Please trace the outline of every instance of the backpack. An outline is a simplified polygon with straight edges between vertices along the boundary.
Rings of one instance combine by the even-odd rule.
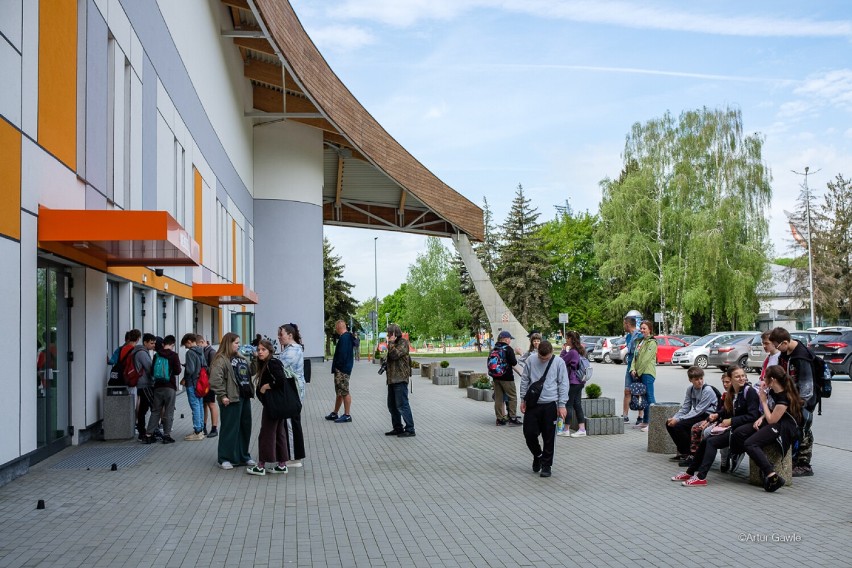
[[[135,354],[140,350],[135,347],[129,353],[130,361],[126,365],[123,372],[126,385],[130,387],[134,387],[137,386],[139,378],[142,376],[142,372],[136,366],[134,360]]]
[[[152,374],[154,383],[170,382],[171,378],[170,367],[168,358],[155,353],[153,360]]]
[[[831,374],[830,368],[824,359],[820,356],[815,354],[809,349],[810,352],[813,357],[812,366],[812,370],[814,385],[814,391],[818,401],[824,398],[830,398],[832,393]]]
[[[251,377],[248,363],[241,357],[236,356],[230,361],[234,370],[236,382],[239,388],[239,395],[241,399],[249,399],[254,398],[254,389],[251,383]]]
[[[720,412],[723,406],[722,398],[722,394],[720,392],[715,386],[711,385],[705,383],[702,389],[707,387],[711,388],[716,396],[716,402],[715,411],[716,413]]]
[[[578,365],[575,371],[575,378],[583,383],[584,383],[592,379],[593,372],[594,370],[592,366],[591,362],[588,358],[584,357],[580,357]]]
[[[508,365],[505,354],[505,346],[495,346],[489,354],[487,361],[487,367],[488,375],[493,378],[501,378],[507,373]]]
[[[128,356],[132,353],[132,349],[122,357],[118,358],[117,362],[112,367],[110,371],[108,383],[109,386],[123,386],[126,384],[125,379],[125,362]],[[129,386],[135,386],[134,384]]]
[[[198,376],[195,382],[195,394],[198,399],[208,394],[210,390],[209,377],[207,366],[206,357],[201,356],[197,353],[193,354],[199,359],[200,367]],[[193,351],[189,350],[186,355]]]
[[[641,410],[645,407],[647,392],[647,387],[640,381],[636,380],[631,383],[629,388],[631,393],[631,397],[629,407],[632,410]]]

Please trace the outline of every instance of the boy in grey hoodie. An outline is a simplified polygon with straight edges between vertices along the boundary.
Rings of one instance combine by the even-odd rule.
[[[666,421],[666,428],[677,448],[677,454],[674,458],[685,459],[690,455],[690,433],[693,425],[704,420],[712,413],[717,411],[717,402],[718,398],[714,388],[704,383],[704,371],[699,367],[693,366],[688,369],[687,374],[691,384],[686,390],[685,397],[681,407],[674,416]]]
[[[182,338],[181,345],[187,349],[184,368],[184,376],[180,383],[185,386],[188,400],[192,413],[193,433],[185,436],[184,440],[191,441],[199,441],[205,439],[204,428],[204,404],[203,397],[199,397],[196,393],[196,384],[202,368],[207,367],[207,361],[202,347],[198,346],[195,334],[187,333]]]

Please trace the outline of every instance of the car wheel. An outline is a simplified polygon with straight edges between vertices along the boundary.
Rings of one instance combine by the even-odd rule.
[[[701,355],[696,358],[695,362],[695,366],[697,366],[702,369],[706,369],[708,365],[708,357],[704,355]]]
[[[619,365],[623,363],[623,361],[621,360],[613,360],[616,364],[620,364]]]
[[[689,369],[691,367],[688,365],[681,365],[681,367],[685,369]]]
[[[603,362],[608,364],[613,362],[609,354],[607,353],[608,354],[604,354],[603,361]]]
[[[749,373],[751,370],[747,364],[748,362],[748,357],[749,356],[745,355],[738,360],[737,364],[743,369],[745,373]]]

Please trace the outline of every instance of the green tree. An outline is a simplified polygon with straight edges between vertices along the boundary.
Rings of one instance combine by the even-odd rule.
[[[601,224],[596,234],[596,252],[601,263],[601,275],[612,280],[621,292],[614,295],[611,307],[618,314],[635,307],[647,314],[657,311],[665,313],[664,331],[682,332],[695,317],[707,318],[711,331],[720,323],[734,327],[751,327],[758,311],[757,287],[768,275],[768,251],[766,210],[771,198],[770,174],[762,158],[762,136],[743,134],[741,112],[731,109],[684,111],[677,120],[669,113],[643,124],[636,123],[627,137],[624,154],[624,168],[617,180],[602,180]]]
[[[452,259],[452,268],[458,273],[459,286],[459,290],[464,303],[464,316],[463,320],[459,322],[459,326],[472,334],[476,333],[480,328],[483,322],[487,320],[479,295],[475,289],[473,281],[462,260],[461,255],[456,252]]]
[[[406,295],[407,283],[402,283],[394,292],[384,297],[380,302],[379,312],[382,323],[388,322],[398,324],[403,331],[408,331],[409,326],[406,317]]]
[[[549,267],[541,238],[537,233],[539,212],[530,206],[530,200],[524,195],[523,186],[519,184],[509,212],[501,228],[503,237],[498,248],[498,263],[492,279],[506,304],[524,327],[528,329],[535,328],[548,331],[551,327],[548,317],[550,305],[550,297],[548,289]]]
[[[406,319],[411,325],[411,332],[418,334],[421,338],[434,337],[442,339],[449,335],[457,335],[460,331],[459,323],[464,317],[464,302],[459,289],[458,273],[452,269],[449,252],[437,237],[427,237],[427,251],[418,255],[416,261],[409,268],[405,291]]]
[[[568,313],[570,327],[585,333],[613,332],[620,323],[607,314],[607,283],[599,277],[594,248],[594,239],[597,217],[587,212],[576,214],[568,207],[561,209],[557,219],[543,223],[538,231],[550,266],[550,292],[551,304],[549,321],[557,322],[559,313]]]
[[[493,223],[494,223],[493,214],[487,201],[487,197],[483,197],[483,221],[484,233],[482,243],[474,243],[474,250],[486,274],[491,278],[496,271],[496,265],[498,257],[499,241],[495,233]]]
[[[340,261],[340,257],[334,255],[333,247],[326,237],[323,241],[324,302],[324,328],[326,339],[325,349],[326,355],[331,355],[331,342],[334,334],[336,321],[341,320],[349,323],[350,319],[356,312],[356,303],[350,292],[353,286],[343,279],[343,266]]]
[[[845,178],[838,173],[834,180],[827,184],[827,190],[824,196],[823,215],[831,219],[829,230],[830,251],[833,257],[831,264],[834,269],[834,277],[837,284],[834,288],[837,319],[852,320],[852,180]]]

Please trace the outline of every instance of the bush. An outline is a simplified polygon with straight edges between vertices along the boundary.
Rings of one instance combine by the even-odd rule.
[[[382,352],[378,349],[377,348],[374,354],[374,359],[381,359],[382,357]]]
[[[444,360],[440,362],[440,367],[443,368],[448,368],[450,364],[449,361],[445,360]]]
[[[472,386],[478,389],[485,389],[489,390],[492,389],[492,385],[490,379],[486,377],[483,377],[475,382]]]
[[[602,388],[598,385],[593,383],[585,386],[585,391],[587,398],[592,399],[596,399],[600,397],[602,393]]]
[[[419,369],[421,365],[419,361],[411,358],[410,363],[411,368],[415,369]]]

